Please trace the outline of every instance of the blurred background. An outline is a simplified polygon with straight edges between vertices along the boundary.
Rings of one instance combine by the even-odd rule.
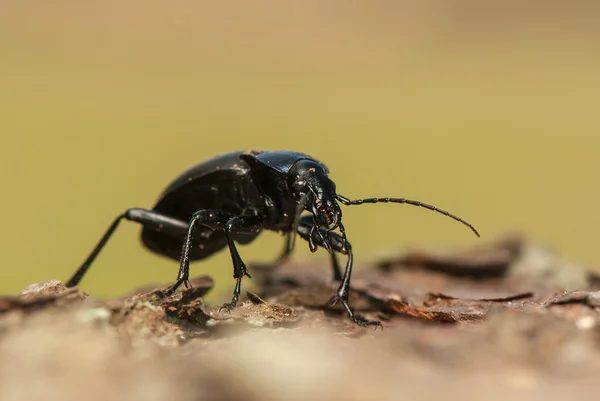
[[[519,231],[590,267],[600,266],[597,230],[600,225],[598,175],[600,66],[598,8],[593,2],[443,1],[222,1],[0,1],[0,111],[2,205],[0,292],[16,293],[29,283],[51,279],[66,280],[86,257],[115,217],[129,207],[152,207],[159,193],[174,177],[193,164],[226,151],[246,148],[291,149],[306,152],[327,163],[340,193],[351,198],[379,196],[409,197],[434,204],[473,222],[483,236],[479,240],[465,227],[436,213],[400,205],[370,205],[344,209],[344,220],[359,266],[379,253],[414,247],[475,246],[509,231]],[[155,256],[140,246],[138,224],[124,222],[82,283],[82,288],[99,296],[114,296],[149,282],[171,282],[176,278],[178,263]],[[204,262],[192,264],[192,275],[207,273],[217,278],[218,293],[233,291],[231,259],[226,251]],[[284,239],[268,232],[251,245],[239,247],[245,262],[271,260],[279,253]],[[327,261],[326,252],[311,255],[305,242],[299,242],[294,257]]]

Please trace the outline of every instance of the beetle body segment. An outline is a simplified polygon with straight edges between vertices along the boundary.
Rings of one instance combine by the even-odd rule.
[[[293,223],[294,215],[298,202],[289,189],[287,173],[300,160],[310,160],[320,164],[328,172],[328,168],[310,156],[299,152],[277,151],[251,151],[229,152],[200,163],[186,170],[171,182],[159,197],[152,210],[188,223],[195,212],[202,209],[223,211],[233,215],[242,215],[244,211],[251,210],[264,217],[264,225],[274,231],[289,232]],[[158,231],[151,227],[143,227],[141,235],[142,243],[151,251],[174,260],[181,260],[181,245],[185,236],[185,231],[178,235],[163,231]],[[190,259],[194,261],[206,258],[228,246],[224,232],[198,226],[194,233]],[[233,235],[234,240],[241,244],[247,244],[254,240],[261,232],[255,233],[237,233]]]

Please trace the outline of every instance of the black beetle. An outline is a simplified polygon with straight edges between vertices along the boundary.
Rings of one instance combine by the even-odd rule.
[[[137,208],[128,209],[115,220],[86,260],[67,283],[67,287],[76,287],[123,218],[143,224],[141,239],[148,250],[181,262],[177,280],[165,293],[170,296],[181,284],[189,285],[189,261],[204,259],[228,246],[231,254],[236,284],[232,301],[222,306],[228,309],[235,307],[240,294],[242,278],[249,275],[234,243],[247,244],[256,238],[263,228],[287,234],[284,250],[277,262],[281,262],[288,258],[294,246],[295,232],[307,241],[312,252],[319,246],[328,250],[331,255],[334,279],[341,282],[337,293],[332,299],[332,305],[340,301],[353,321],[362,326],[381,324],[377,321],[366,320],[356,316],[347,304],[353,260],[351,246],[346,237],[339,202],[346,206],[381,202],[404,203],[423,207],[446,215],[468,226],[479,237],[477,230],[470,224],[458,217],[431,205],[402,198],[375,198],[351,200],[337,193],[335,184],[329,177],[329,169],[321,162],[306,154],[292,151],[269,151],[247,150],[227,153],[198,164],[183,173],[165,189],[152,210]],[[335,252],[348,255],[346,270],[342,276]],[[341,234],[333,232],[338,227]],[[309,214],[301,216],[305,209]]]

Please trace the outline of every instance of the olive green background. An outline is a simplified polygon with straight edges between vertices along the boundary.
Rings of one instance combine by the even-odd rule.
[[[600,191],[598,187],[600,131],[600,58],[598,8],[591,2],[431,1],[276,1],[272,2],[124,1],[0,1],[0,161],[1,165],[0,292],[13,294],[32,282],[50,279],[66,280],[84,259],[113,219],[128,207],[151,207],[162,188],[190,165],[223,152],[243,148],[292,149],[307,152],[327,163],[340,193],[349,197],[392,196],[413,198],[445,208],[473,223],[483,235],[479,241],[466,227],[435,213],[403,205],[369,205],[344,209],[344,222],[360,265],[382,253],[408,247],[473,246],[510,231],[521,232],[556,249],[560,254],[592,267],[600,265],[598,239]],[[177,263],[155,256],[139,246],[139,225],[124,222],[81,286],[100,296],[115,295],[149,282],[172,282],[176,277]],[[217,278],[219,291],[232,291],[230,254],[224,252],[203,263],[192,264],[192,274],[211,273]],[[274,258],[282,247],[282,238],[269,232],[239,251],[247,262]],[[294,257],[327,260],[325,251],[311,255],[306,244],[300,241]]]

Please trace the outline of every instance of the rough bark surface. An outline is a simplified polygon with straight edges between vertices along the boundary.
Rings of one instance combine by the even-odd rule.
[[[165,298],[160,291],[165,285],[143,287],[119,299],[103,300],[64,286],[59,280],[33,284],[17,296],[0,296],[0,400],[272,400],[389,400],[410,399],[487,400],[597,400],[600,388],[600,280],[596,274],[568,263],[536,245],[512,236],[473,250],[433,253],[406,253],[355,269],[350,303],[360,316],[383,321],[384,330],[355,327],[340,306],[330,307],[328,302],[338,285],[330,279],[331,267],[294,262],[275,268],[258,267],[251,272],[258,289],[231,311],[219,311],[219,305],[207,306],[202,298],[213,286],[210,276],[195,277],[192,288]]]

